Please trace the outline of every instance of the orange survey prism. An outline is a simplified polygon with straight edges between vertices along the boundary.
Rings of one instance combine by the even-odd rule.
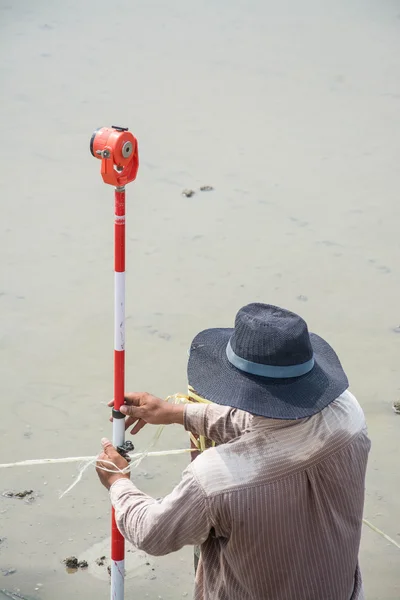
[[[102,127],[93,132],[90,142],[90,150],[93,156],[101,160],[101,174],[104,182],[117,187],[121,187],[132,181],[136,178],[139,165],[138,150],[138,146],[136,138],[126,128],[115,126],[110,127]]]

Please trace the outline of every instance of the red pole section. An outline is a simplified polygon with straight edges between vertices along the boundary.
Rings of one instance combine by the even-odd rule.
[[[115,186],[114,249],[115,270],[114,281],[114,406],[112,413],[113,417],[113,445],[117,448],[124,445],[125,435],[125,419],[119,409],[124,402],[125,357],[125,185],[135,180],[137,175],[139,165],[138,146],[136,138],[125,127],[113,126],[96,129],[90,138],[90,151],[93,157],[101,160],[101,175],[104,183]],[[124,560],[125,550],[124,539],[116,525],[114,508],[112,514],[111,541],[111,600],[124,600],[124,581],[125,575]]]
[[[114,291],[114,395],[113,444],[116,448],[124,443],[125,435],[125,420],[119,410],[124,401],[125,365],[125,187],[115,187],[114,245],[115,274]],[[113,508],[112,513],[111,548],[111,600],[124,600],[124,572],[125,544],[124,539],[117,527],[115,520],[115,512]]]

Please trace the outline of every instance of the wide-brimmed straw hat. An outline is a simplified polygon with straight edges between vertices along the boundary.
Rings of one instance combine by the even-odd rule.
[[[212,402],[244,410],[252,414],[277,419],[296,419],[308,417],[319,412],[344,392],[348,386],[348,379],[335,352],[327,342],[317,335],[309,332],[306,322],[299,316],[287,310],[267,304],[254,303],[241,308],[237,314],[234,328],[216,328],[203,331],[196,336],[191,345],[188,366],[188,381],[197,393]]]

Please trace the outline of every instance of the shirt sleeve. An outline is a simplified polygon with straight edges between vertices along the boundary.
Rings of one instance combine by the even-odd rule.
[[[250,413],[229,407],[212,404],[207,404],[194,403],[185,405],[184,412],[184,426],[186,430],[198,435],[202,435],[218,444],[227,442],[241,435],[248,427],[250,423],[251,417]]]
[[[207,506],[207,498],[188,467],[184,472],[181,482],[171,493],[161,500],[156,500],[142,492],[129,480],[125,478],[117,480],[110,488],[110,497],[115,510],[116,523],[121,534],[137,548],[152,556],[161,556],[178,550],[186,545],[200,545],[206,540],[213,526]]]

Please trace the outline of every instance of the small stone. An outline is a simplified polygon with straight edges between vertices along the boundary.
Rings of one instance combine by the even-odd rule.
[[[3,496],[7,497],[12,498],[12,497],[22,499],[28,496],[30,496],[34,493],[33,490],[23,490],[25,491],[15,492],[7,491],[3,493]]]
[[[27,490],[19,492],[18,492],[14,494],[14,497],[23,498],[32,494],[33,494],[33,490]]]
[[[182,195],[189,198],[193,196],[195,193],[195,191],[190,189],[185,189],[182,191]]]
[[[298,297],[297,295],[297,300],[305,302],[308,301],[308,297],[304,295],[299,295]]]
[[[83,560],[78,563],[78,567],[84,569],[84,568],[88,568],[88,562],[85,560]]]
[[[67,568],[72,569],[77,569],[78,567],[78,560],[76,557],[72,556],[70,556],[63,560]]]
[[[397,414],[400,414],[400,400],[394,402],[392,407],[394,412]]]
[[[214,189],[213,187],[208,185],[203,185],[205,186],[201,186],[200,189],[202,191],[213,191]]]
[[[400,334],[400,324],[392,328],[392,330],[395,334],[396,333]]]

